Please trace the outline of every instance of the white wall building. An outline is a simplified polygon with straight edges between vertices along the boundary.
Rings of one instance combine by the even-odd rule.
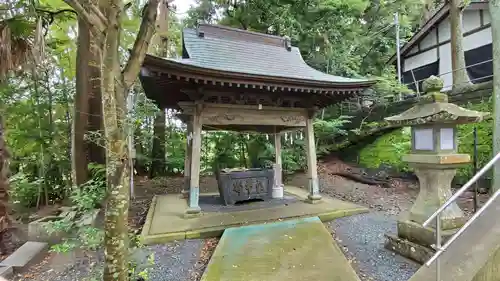
[[[450,43],[451,35],[449,13],[449,6],[445,5],[435,13],[432,17],[401,49],[402,75],[403,83],[408,85],[408,87],[417,91],[416,83],[421,91],[421,81],[432,75],[439,75],[444,81],[444,90],[451,89],[452,85],[452,77],[451,50]],[[462,19],[464,40],[463,43],[468,74],[471,82],[475,84],[487,81],[492,79],[492,40],[490,24],[490,17],[487,1],[483,1],[473,0],[471,4],[464,10]],[[395,64],[397,58],[394,56],[390,62]]]

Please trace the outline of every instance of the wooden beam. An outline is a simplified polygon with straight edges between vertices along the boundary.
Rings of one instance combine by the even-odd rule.
[[[259,111],[258,106],[223,104],[207,104],[202,105],[204,106],[201,116],[202,123],[206,125],[259,125],[301,127],[306,127],[307,109],[301,108],[262,107]],[[193,103],[179,103],[179,106],[183,109],[183,113],[187,115],[193,115],[195,112]]]

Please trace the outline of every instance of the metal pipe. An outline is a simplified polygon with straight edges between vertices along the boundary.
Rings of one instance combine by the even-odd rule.
[[[401,69],[401,60],[400,47],[401,49],[400,42],[400,34],[399,17],[399,13],[397,12],[396,11],[394,21],[395,19],[396,35],[396,44],[397,58],[397,62],[398,80],[401,85],[402,80]],[[402,95],[400,92],[399,96],[399,100],[402,100]]]
[[[480,210],[473,215],[471,219],[466,222],[463,227],[458,230],[445,244],[444,246],[437,250],[433,257],[426,262],[426,266],[430,266],[434,260],[435,260],[454,242],[479,216],[483,214],[483,213],[495,200],[500,194],[500,189],[499,188],[494,194],[485,204]]]
[[[438,214],[436,224],[436,250],[440,250],[442,245],[441,238],[441,214]],[[441,260],[437,259],[436,264],[436,281],[440,281],[441,279],[441,272],[440,261]]]
[[[476,174],[477,172],[478,152],[477,147],[478,143],[477,136],[477,128],[475,125],[473,131],[474,141],[473,168],[473,174]],[[473,199],[474,205],[474,213],[477,212],[478,204],[478,183],[476,180],[474,187],[474,195]]]
[[[436,211],[423,223],[423,226],[426,227],[429,225],[432,220],[436,218],[438,214],[442,212],[451,204],[461,195],[470,188],[471,185],[473,184],[489,170],[500,158],[500,153],[498,153],[495,157],[488,162],[484,167],[461,188],[454,194]]]

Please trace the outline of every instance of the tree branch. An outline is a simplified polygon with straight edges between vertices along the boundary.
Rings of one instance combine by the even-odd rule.
[[[145,56],[148,49],[149,43],[155,31],[155,26],[157,15],[158,6],[161,0],[149,0],[144,10],[145,11],[142,20],[139,31],[135,40],[133,48],[131,51],[130,57],[123,71],[123,75],[124,85],[127,89],[134,83],[136,79]],[[168,0],[164,4],[162,0],[162,5],[168,5]]]
[[[89,3],[88,4],[91,8],[92,13],[89,13],[82,5],[78,0],[64,0],[64,2],[73,8],[77,13],[82,18],[89,23],[89,27],[93,29],[99,33],[104,31],[106,28],[107,22],[101,19],[105,17],[101,13],[95,14],[95,13],[98,9],[93,5]]]

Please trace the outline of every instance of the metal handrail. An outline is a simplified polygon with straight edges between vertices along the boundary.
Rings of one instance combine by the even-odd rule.
[[[500,189],[496,191],[492,197],[488,200],[482,208],[478,211],[446,242],[444,246],[441,246],[441,213],[450,205],[457,200],[459,196],[465,192],[497,162],[500,158],[500,152],[493,158],[461,188],[454,194],[436,211],[422,224],[425,228],[436,218],[436,253],[426,262],[426,266],[430,266],[436,260],[436,280],[440,281],[441,271],[439,258],[442,253],[473,223],[492,203],[500,194]]]
[[[434,260],[436,260],[454,241],[474,222],[493,202],[500,194],[500,190],[499,188],[490,198],[479,211],[474,214],[463,226],[463,227],[458,230],[444,245],[426,262],[426,266],[430,266]]]
[[[480,178],[500,159],[500,153],[499,153],[493,158],[475,175],[461,188],[450,197],[445,203],[426,220],[423,224],[424,227],[426,227],[441,213],[450,205],[455,201],[464,193]]]

